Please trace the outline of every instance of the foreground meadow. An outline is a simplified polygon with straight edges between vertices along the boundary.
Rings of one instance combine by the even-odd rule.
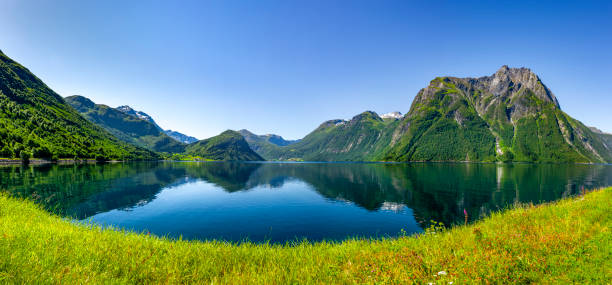
[[[434,228],[419,236],[380,240],[351,240],[340,243],[297,243],[284,245],[248,244],[170,240],[146,235],[74,224],[65,219],[49,214],[30,202],[0,195],[0,283],[228,283],[232,284],[251,283],[285,284],[290,283],[427,283],[442,284],[474,282],[501,283],[555,282],[612,283],[612,236],[610,229],[612,222],[612,187],[588,193],[582,196],[538,206],[524,206],[494,214],[480,222],[447,230]]]

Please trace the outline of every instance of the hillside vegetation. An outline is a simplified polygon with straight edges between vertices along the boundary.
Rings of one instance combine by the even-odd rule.
[[[9,158],[23,158],[32,157],[49,159],[66,158],[96,158],[101,160],[112,159],[154,159],[158,156],[150,151],[119,141],[106,131],[83,118],[58,95],[27,69],[11,59],[0,51],[0,157]]]
[[[612,278],[611,234],[612,218],[609,206],[612,202],[612,187],[578,197],[538,206],[525,206],[493,215],[477,223],[448,230],[438,226],[430,228],[421,236],[379,240],[350,240],[339,243],[316,243],[300,242],[282,245],[244,243],[239,245],[222,242],[178,241],[90,226],[80,225],[49,214],[30,202],[0,195],[0,281],[8,283],[190,283],[268,284],[315,283],[436,283],[440,284],[487,283],[609,283]]]

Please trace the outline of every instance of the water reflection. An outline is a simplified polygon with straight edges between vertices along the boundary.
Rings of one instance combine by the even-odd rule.
[[[427,226],[430,220],[451,224],[463,222],[463,209],[468,212],[471,220],[480,218],[495,210],[517,203],[550,201],[578,193],[581,187],[594,188],[612,184],[612,166],[606,165],[463,164],[441,163],[387,164],[363,163],[254,163],[220,162],[208,163],[160,162],[93,165],[56,165],[0,168],[0,188],[16,196],[34,199],[50,211],[79,219],[83,219],[114,210],[128,211],[142,208],[154,201],[161,192],[203,182],[223,190],[226,194],[296,188],[315,193],[329,203],[349,204],[367,211],[358,220],[352,221],[348,210],[339,213],[341,207],[325,208],[325,213],[343,221],[357,224],[370,223],[369,229],[373,230],[382,219],[389,219],[390,215],[410,215],[410,219],[417,221],[421,228]],[[262,207],[273,206],[278,213],[265,213],[281,217],[285,212],[292,213],[296,219],[302,217],[289,205],[282,205],[283,200],[256,196],[257,200],[248,201],[231,195],[231,203],[244,206],[232,210],[237,218],[248,212],[235,210],[253,206]],[[319,232],[313,236],[326,238],[322,220],[316,227],[312,224],[310,230]],[[272,219],[259,221],[263,226],[278,227]],[[312,209],[324,209],[309,199],[303,206],[315,205]],[[306,228],[289,234],[299,233],[312,237]],[[336,237],[346,236],[352,229],[347,227],[346,232],[339,232]],[[211,215],[213,208],[208,212],[199,212],[201,216]],[[164,216],[165,222],[172,222],[172,217]],[[221,229],[208,227],[207,231],[216,231]],[[384,216],[373,213],[387,212]]]

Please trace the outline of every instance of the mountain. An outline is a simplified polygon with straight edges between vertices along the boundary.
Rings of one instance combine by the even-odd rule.
[[[384,120],[374,112],[366,111],[354,117],[348,121],[338,119],[324,122],[316,129],[298,142],[285,146],[275,146],[267,145],[261,148],[253,147],[263,157],[270,160],[296,160],[319,161],[362,161],[375,160],[383,155],[391,139],[393,131],[398,124],[399,120]]]
[[[506,161],[529,162],[585,162],[589,163],[612,162],[612,143],[609,135],[596,133],[562,111],[555,96],[532,71],[526,68],[510,68],[503,65],[494,75],[476,78],[438,77],[431,81],[429,86],[419,91],[412,103],[410,110],[405,116],[394,112],[379,116],[373,112],[365,112],[349,120],[332,120],[325,122],[299,142],[286,146],[256,143],[243,133],[255,151],[265,158],[271,160],[374,161]]]
[[[562,111],[554,94],[541,82],[540,78],[527,68],[510,68],[503,65],[494,75],[477,78],[440,77],[431,81],[428,87],[421,90],[416,96],[408,113],[394,132],[390,150],[382,159],[398,161],[462,161],[490,161],[494,160],[536,162],[601,162],[612,161],[612,156],[601,139],[588,128]]]
[[[263,161],[263,158],[251,149],[249,145],[241,134],[235,131],[228,130],[214,137],[196,142],[187,146],[186,149],[185,154],[193,156],[198,156],[206,159],[232,161]]]
[[[123,105],[116,108],[118,110],[124,113],[129,115],[149,122],[161,131],[173,139],[177,141],[182,143],[187,144],[193,143],[198,141],[198,139],[194,137],[188,136],[179,132],[170,130],[164,130],[154,121],[152,117],[145,113],[141,111],[134,110],[134,109],[127,105]]]
[[[241,129],[243,130],[237,131],[245,138],[249,144],[254,143],[265,142],[270,143],[277,146],[284,146],[292,144],[301,141],[299,140],[286,140],[281,136],[273,134],[257,135],[245,129]]]
[[[297,142],[300,140],[286,140],[281,136],[273,134],[267,134],[259,136],[261,137],[267,141],[273,144],[280,146],[284,146],[292,144]]]
[[[126,142],[158,152],[177,153],[182,152],[186,149],[184,144],[173,139],[164,133],[155,123],[151,117],[142,112],[136,112],[127,106],[123,106],[116,109],[104,105],[96,104],[86,97],[76,96],[65,97],[65,101],[69,104],[87,119],[103,128],[118,138]],[[132,110],[127,112],[124,110]]]
[[[612,134],[604,132],[594,127],[589,127],[589,129],[590,129],[604,142],[606,149],[612,152]]]
[[[285,146],[293,144],[300,141],[298,140],[286,140],[282,137],[278,135],[271,134],[261,135],[257,135],[245,129],[238,131],[245,139],[251,148],[252,149],[263,157],[267,159],[264,154],[276,151],[279,146]]]
[[[58,95],[27,69],[11,59],[0,51],[0,157],[17,157],[21,155],[32,156],[39,158],[72,158],[123,159],[156,159],[157,155],[150,151],[127,144],[115,138],[108,132],[85,119],[74,109],[66,103],[62,97]]]
[[[168,130],[164,130],[165,133],[172,138],[178,141],[186,144],[190,144],[198,141],[198,139],[194,137],[186,135],[176,131]]]

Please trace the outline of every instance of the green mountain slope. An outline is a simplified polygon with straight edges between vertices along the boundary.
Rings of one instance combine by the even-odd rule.
[[[142,119],[136,116],[132,116],[114,108],[103,105],[96,104],[87,98],[80,96],[65,97],[65,101],[78,111],[82,115],[90,121],[102,127],[118,138],[126,142],[153,150],[158,152],[179,153],[185,151],[185,145],[173,139],[167,135],[156,125],[150,121]]]
[[[603,141],[604,144],[607,151],[612,152],[612,134],[604,132],[594,127],[589,127],[590,130]]]
[[[272,160],[297,160],[320,161],[369,161],[381,156],[387,148],[393,133],[393,131],[400,121],[395,119],[383,119],[374,112],[366,111],[354,117],[349,121],[341,120],[334,120],[326,121],[300,141],[286,146],[274,146],[269,144],[264,147],[254,147],[264,158]]]
[[[522,68],[510,68],[504,66],[493,75],[479,78],[462,78],[446,77],[433,79],[427,88],[422,89],[415,98],[409,112],[394,133],[395,140],[391,141],[392,147],[385,156],[384,160],[409,161],[419,160],[454,161],[460,160],[479,161],[491,161],[496,159],[506,161],[545,162],[601,162],[612,161],[612,155],[606,148],[602,140],[583,124],[564,113],[559,107],[559,103],[553,94],[530,69]]]
[[[209,139],[201,140],[192,144],[187,145],[185,154],[193,156],[198,156],[206,159],[232,161],[260,161],[264,160],[262,157],[252,150],[241,134],[235,131],[228,130],[218,135]]]
[[[53,91],[27,69],[11,59],[0,51],[0,157],[18,157],[22,154],[42,158],[90,158],[111,159],[157,159],[157,155],[147,150],[133,146],[120,141],[104,130],[84,118]]]

